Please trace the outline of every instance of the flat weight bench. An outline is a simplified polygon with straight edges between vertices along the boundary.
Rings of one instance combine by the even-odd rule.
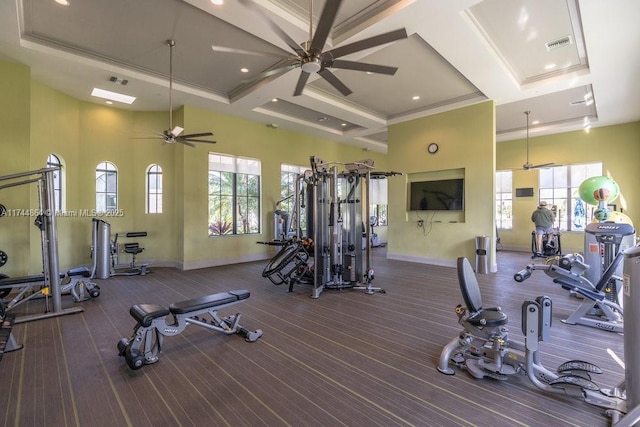
[[[154,304],[137,304],[131,307],[129,313],[137,322],[134,328],[134,334],[130,339],[122,338],[117,345],[119,355],[124,356],[129,368],[136,370],[147,364],[152,364],[158,361],[163,342],[165,336],[172,336],[181,333],[189,324],[193,324],[229,335],[237,333],[245,337],[246,342],[254,342],[262,336],[262,330],[251,331],[239,325],[240,313],[224,318],[219,317],[218,310],[240,302],[249,298],[250,292],[246,290],[235,290],[210,295],[171,304],[169,308]]]

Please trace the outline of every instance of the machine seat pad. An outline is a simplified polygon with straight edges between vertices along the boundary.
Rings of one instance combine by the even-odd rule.
[[[470,315],[467,319],[469,323],[475,326],[484,326],[491,327],[502,326],[508,323],[508,316],[504,312],[494,309],[482,309],[477,312]]]
[[[187,314],[194,311],[205,309],[214,308],[221,305],[240,301],[249,298],[250,294],[249,290],[236,290],[234,291],[223,292],[175,303],[170,305],[170,311],[174,314]]]
[[[75,276],[90,277],[91,275],[91,271],[86,267],[76,267],[67,271],[67,275],[70,276]]]
[[[169,314],[170,310],[166,307],[154,304],[137,304],[132,306],[130,310],[130,315],[139,323],[144,327],[149,327],[155,318],[163,317]]]

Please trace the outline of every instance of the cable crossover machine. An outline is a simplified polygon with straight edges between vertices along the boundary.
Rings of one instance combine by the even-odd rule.
[[[59,267],[57,231],[53,192],[54,174],[60,168],[53,167],[0,176],[0,190],[24,185],[37,184],[38,190],[39,211],[34,223],[40,231],[43,269],[44,274],[17,278],[13,278],[3,275],[0,281],[0,297],[5,297],[15,288],[19,287],[27,290],[35,286],[40,287],[39,291],[26,298],[22,298],[24,292],[19,292],[20,302],[15,298],[7,304],[0,298],[0,356],[4,353],[22,348],[15,340],[11,332],[13,324],[82,312],[82,307],[63,308],[61,296],[63,292],[71,292],[79,300],[83,298],[85,288],[91,292],[93,297],[99,295],[98,286],[89,288],[83,276],[80,272],[71,271],[61,276]],[[8,311],[22,302],[29,300],[34,296],[43,296],[45,300],[45,313],[18,317]],[[5,253],[3,261],[6,262],[8,258]],[[49,306],[51,299],[53,307],[51,311]],[[82,276],[80,279],[71,276]],[[61,279],[67,280],[64,284]]]
[[[325,289],[347,289],[362,290],[369,294],[385,290],[371,286],[374,274],[371,262],[371,223],[362,219],[370,217],[370,181],[402,174],[397,172],[374,172],[374,162],[370,159],[348,163],[328,163],[312,155],[310,159],[311,168],[298,176],[292,213],[287,213],[280,209],[276,210],[275,241],[261,243],[282,247],[265,267],[262,275],[276,285],[287,283],[291,292],[296,283],[309,284],[313,287],[311,297],[318,298]],[[304,210],[305,230],[301,226],[301,214]],[[343,166],[344,170],[339,171],[337,166]]]

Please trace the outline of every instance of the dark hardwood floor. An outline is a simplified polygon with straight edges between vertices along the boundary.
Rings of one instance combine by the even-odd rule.
[[[384,248],[374,249],[375,285],[385,288],[386,294],[367,295],[358,291],[325,291],[319,299],[310,299],[310,287],[297,285],[293,294],[261,277],[266,261],[189,271],[158,267],[148,276],[116,277],[100,281],[101,296],[83,303],[84,313],[14,325],[14,337],[25,348],[5,355],[0,364],[0,426],[336,426],[518,426],[608,426],[602,410],[578,400],[542,392],[523,376],[515,376],[507,381],[473,379],[466,371],[448,377],[435,370],[442,347],[461,331],[453,308],[462,301],[454,268],[450,268],[387,260]],[[551,342],[542,343],[542,362],[551,370],[568,359],[584,359],[599,365],[605,373],[594,379],[602,387],[615,387],[624,377],[623,371],[605,351],[609,348],[622,357],[622,335],[559,322],[580,304],[540,271],[522,285],[511,276],[531,261],[527,253],[498,252],[499,273],[478,276],[485,305],[499,305],[510,317],[511,339],[522,340],[520,313],[522,301],[544,294],[552,298],[554,306]],[[135,324],[128,310],[135,303],[169,303],[232,289],[250,289],[251,298],[220,312],[224,315],[241,312],[243,327],[264,330],[262,339],[249,344],[239,336],[225,336],[191,325],[179,336],[167,338],[159,362],[133,372],[116,352],[118,339],[130,336]],[[43,311],[43,301],[33,301],[17,309],[16,315]],[[62,297],[65,306],[73,305],[70,295]]]

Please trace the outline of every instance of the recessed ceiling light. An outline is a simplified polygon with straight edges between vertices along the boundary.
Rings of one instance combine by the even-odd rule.
[[[243,73],[247,73],[250,71],[246,68],[242,68],[239,70]]]
[[[113,103],[114,102],[108,100],[104,102],[106,103],[104,104],[112,105]]]
[[[71,3],[67,0],[55,0],[55,2],[61,5],[65,6],[69,6],[70,4]]]
[[[341,123],[342,128],[343,127],[346,127],[347,125],[347,123]]]
[[[278,98],[274,98],[270,101],[274,102],[278,102]]]
[[[128,104],[132,104],[135,101],[136,97],[134,97],[118,93],[100,89],[94,88],[91,93],[92,96]]]
[[[366,74],[370,75],[375,74],[373,72],[369,71],[367,71]]]
[[[552,63],[548,64],[543,68],[546,70],[551,70],[555,68],[556,66],[556,64]]]
[[[221,5],[225,2],[222,0],[211,0],[211,4],[212,3],[215,5]]]
[[[539,120],[535,120],[530,124],[535,125],[536,125],[540,123]]]
[[[412,100],[419,100],[420,98],[420,96],[416,96],[418,95],[414,96],[413,95]]]

